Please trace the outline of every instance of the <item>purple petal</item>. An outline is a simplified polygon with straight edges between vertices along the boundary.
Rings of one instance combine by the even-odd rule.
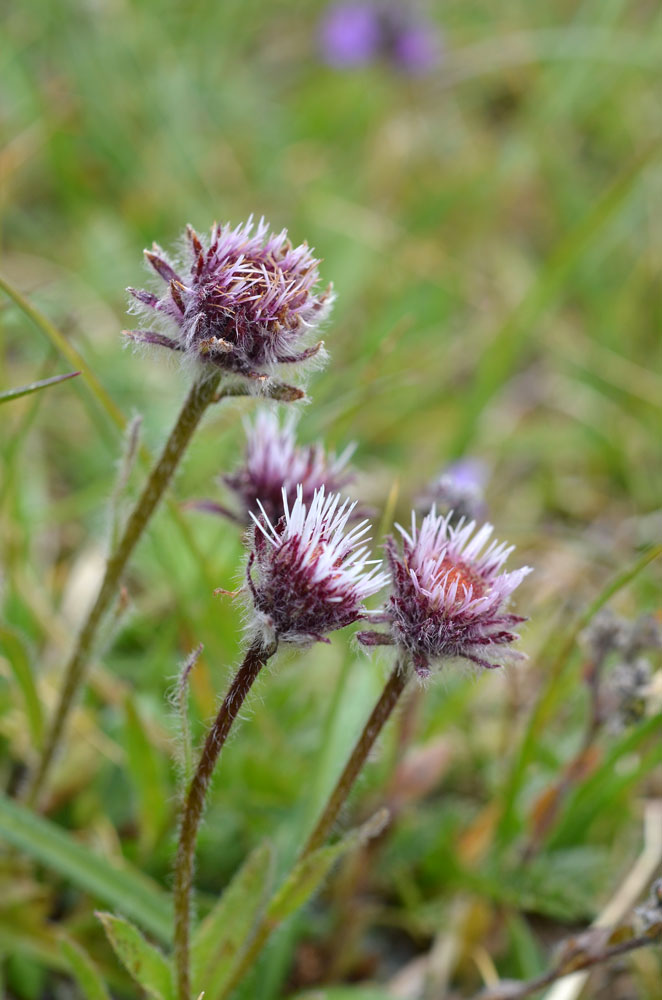
[[[183,351],[184,349],[180,344],[164,335],[154,331],[134,330],[123,330],[123,334],[129,338],[137,342],[149,343],[153,345],[165,347],[178,351]]]

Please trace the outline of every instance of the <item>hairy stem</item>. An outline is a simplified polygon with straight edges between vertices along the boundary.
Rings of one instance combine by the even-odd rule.
[[[378,736],[391,715],[410,678],[409,664],[398,660],[340,776],[323,812],[300,854],[296,864],[322,846],[330,833]],[[234,971],[223,993],[223,998],[228,997],[251,969],[271,934],[277,927],[263,918],[258,924],[250,944]]]
[[[233,680],[206,739],[196,771],[189,785],[181,822],[175,869],[174,900],[175,921],[174,950],[179,1000],[191,1000],[190,963],[190,925],[192,882],[196,843],[207,792],[216,763],[234,721],[249,691],[263,666],[275,651],[275,645],[266,647],[257,641],[248,650],[242,664]]]
[[[157,461],[152,470],[115,549],[109,558],[97,597],[79,633],[76,644],[64,671],[64,679],[57,706],[36,768],[26,789],[26,799],[31,804],[36,803],[42,792],[58,749],[61,743],[69,717],[83,682],[97,632],[114,598],[127,563],[165,491],[208,405],[216,398],[220,374],[213,373],[194,383],[183,405],[176,423]]]

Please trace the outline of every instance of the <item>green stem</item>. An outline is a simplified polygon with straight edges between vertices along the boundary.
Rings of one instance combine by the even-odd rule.
[[[182,817],[175,869],[174,902],[175,921],[174,950],[179,1000],[191,1000],[190,963],[190,920],[193,870],[197,837],[209,784],[219,756],[234,721],[246,697],[263,666],[275,651],[276,645],[266,647],[257,640],[248,650],[242,664],[233,680],[206,739],[196,771],[190,783]]]
[[[97,631],[114,598],[127,563],[174,474],[207,407],[216,398],[220,375],[215,372],[194,383],[183,405],[176,423],[162,451],[130,516],[115,550],[108,560],[103,580],[97,597],[81,629],[74,649],[64,671],[64,679],[57,706],[37,766],[27,786],[26,797],[28,803],[35,804],[39,798],[62,740],[69,717],[84,679]]]
[[[297,864],[323,845],[336,822],[357,778],[361,771],[378,736],[391,715],[406,687],[410,677],[410,671],[408,663],[398,660],[339,778],[323,812],[308,839],[297,860]],[[237,966],[223,992],[223,998],[228,997],[251,969],[267,941],[277,926],[263,918],[258,924],[250,944]]]

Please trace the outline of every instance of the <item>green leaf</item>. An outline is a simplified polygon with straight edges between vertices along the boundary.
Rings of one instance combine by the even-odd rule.
[[[126,920],[108,913],[97,912],[97,916],[102,923],[107,936],[121,962],[136,981],[155,1000],[175,1000],[175,991],[172,965],[158,949],[145,940],[141,932]]]
[[[7,626],[0,625],[0,649],[7,658],[16,682],[20,689],[25,703],[27,719],[31,737],[34,744],[38,749],[42,744],[44,725],[42,708],[33,675],[28,652],[23,639],[16,631]]]
[[[145,725],[132,698],[128,696],[125,702],[126,722],[126,745],[128,766],[138,798],[140,839],[141,848],[145,851],[151,850],[156,844],[166,824],[171,796],[171,790],[168,783],[162,759],[148,737]]]
[[[86,1000],[110,1000],[110,995],[97,969],[86,951],[75,941],[62,931],[60,937],[60,950],[83,994]]]
[[[17,388],[0,392],[0,404],[28,395],[77,376],[82,373],[79,371],[75,371],[42,380]]]
[[[112,864],[76,841],[73,837],[57,825],[0,794],[0,835],[13,845],[50,868],[99,901],[117,908],[132,918],[147,931],[165,943],[170,941],[172,933],[172,911],[169,897],[145,875],[125,864],[121,867]]]
[[[212,988],[206,983],[201,985],[206,991],[207,1000],[223,1000],[231,994],[257,958],[270,935],[281,922],[309,900],[340,857],[380,833],[388,818],[388,811],[384,808],[362,826],[350,832],[339,843],[321,848],[299,861],[271,901],[254,934],[246,940],[234,963],[223,978],[216,977]]]
[[[212,1000],[219,994],[241,948],[249,936],[265,904],[273,877],[274,858],[272,845],[265,843],[253,851],[229,884],[212,910],[199,925],[193,937],[191,950],[193,983],[196,992],[204,991]]]
[[[592,824],[598,816],[603,816],[615,825],[628,817],[628,803],[623,801],[623,794],[642,781],[645,776],[662,762],[662,742],[658,739],[662,728],[662,715],[656,714],[621,736],[610,750],[601,764],[586,780],[573,790],[566,803],[556,828],[547,840],[547,849],[568,848],[585,840]],[[641,746],[648,739],[653,741],[648,753],[642,753]]]
[[[329,846],[323,846],[298,862],[267,908],[266,919],[272,926],[276,926],[308,901],[324,880],[337,860],[350,850],[364,843],[381,832],[388,817],[388,810],[381,810],[366,823],[360,827],[351,831],[337,843]]]

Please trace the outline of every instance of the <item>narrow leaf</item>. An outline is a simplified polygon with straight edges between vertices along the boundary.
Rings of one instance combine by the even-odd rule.
[[[164,769],[162,759],[149,739],[145,725],[132,698],[128,696],[125,702],[126,722],[126,745],[128,766],[138,800],[140,843],[143,850],[148,851],[155,846],[166,824],[171,792]]]
[[[42,380],[17,388],[0,392],[0,404],[25,396],[80,375],[81,371],[75,371]]]
[[[119,959],[138,984],[155,1000],[175,1000],[173,970],[171,964],[157,948],[146,941],[140,931],[127,921],[108,913],[97,912],[97,916],[103,925],[105,932]]]
[[[163,942],[169,942],[172,934],[172,912],[169,898],[151,879],[127,865],[116,866],[77,842],[70,834],[49,820],[35,813],[0,794],[0,836],[17,848],[44,864],[99,901],[117,908],[132,918],[147,931]]]
[[[307,902],[321,884],[337,861],[350,850],[364,843],[380,833],[388,818],[388,810],[381,810],[365,824],[349,833],[335,844],[322,847],[298,862],[267,908],[266,919],[273,926],[277,925]]]
[[[110,995],[96,967],[87,953],[79,944],[63,932],[60,933],[60,950],[83,994],[86,1000],[110,1000]]]
[[[33,323],[37,326],[59,353],[84,375],[85,380],[90,390],[101,406],[109,415],[115,425],[121,428],[125,425],[125,419],[119,408],[110,397],[82,356],[70,342],[45,315],[36,308],[11,284],[0,275],[0,288]]]
[[[214,907],[197,928],[192,941],[192,965],[194,989],[198,992],[203,991],[212,1000],[220,991],[233,965],[237,955],[249,936],[265,904],[273,878],[273,848],[267,843],[260,846],[253,851],[229,884]]]
[[[32,741],[38,749],[42,743],[44,725],[42,708],[31,667],[29,655],[23,640],[17,632],[9,627],[0,625],[0,649],[7,658],[15,680],[24,699],[28,724]]]

